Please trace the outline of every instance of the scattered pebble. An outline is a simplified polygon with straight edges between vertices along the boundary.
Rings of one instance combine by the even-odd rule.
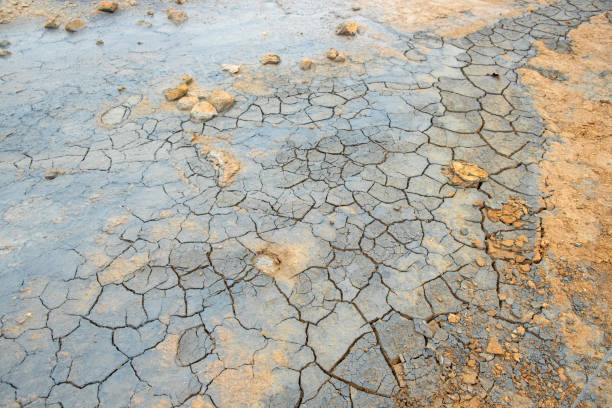
[[[2,49],[4,50],[0,50],[0,57],[7,57],[11,55],[12,53],[10,51],[6,50]]]
[[[187,20],[189,18],[188,17],[185,11],[169,8],[167,11],[167,16],[169,20],[176,24],[180,24]]]
[[[448,316],[448,321],[453,324],[460,323],[458,322],[462,319],[461,318],[459,315],[450,313]]]
[[[330,48],[326,53],[326,57],[330,60],[337,62],[344,62],[346,61],[346,57],[335,49],[334,48]]]
[[[230,94],[223,90],[219,89],[215,89],[207,96],[206,100],[215,108],[217,112],[222,112],[230,108],[235,102],[233,98]]]
[[[55,29],[59,28],[60,24],[59,16],[55,16],[47,19],[44,25],[44,28],[49,29]]]
[[[300,68],[303,70],[308,70],[312,69],[313,65],[313,61],[308,58],[306,58],[301,61]]]
[[[503,349],[499,343],[496,337],[491,337],[487,346],[486,351],[487,353],[491,354],[495,354],[499,355],[504,354],[504,350]]]
[[[185,0],[175,0],[176,4],[181,5],[182,5],[187,1]]]
[[[51,168],[49,168],[45,170],[45,174],[44,175],[45,179],[50,180],[56,179],[55,178],[59,175],[63,173],[59,170]]]
[[[96,42],[97,45],[104,45],[104,41],[102,39],[98,39]]]
[[[335,60],[336,58],[339,54],[337,50],[333,48],[331,48],[327,51],[326,56],[327,58],[331,60]]]
[[[66,31],[71,32],[76,32],[82,30],[85,26],[85,24],[83,20],[78,19],[70,21],[66,24],[65,29]]]
[[[176,105],[179,110],[191,110],[199,101],[198,97],[194,96],[183,96],[177,101],[177,105]]]
[[[240,65],[230,64],[222,64],[221,66],[221,70],[226,71],[232,74],[238,74],[241,68]]]
[[[356,33],[358,28],[358,24],[355,22],[342,22],[337,28],[336,33],[337,35],[350,36],[354,36]]]
[[[476,262],[479,267],[482,267],[486,265],[486,261],[482,257],[478,257],[480,258],[477,258]]]
[[[191,84],[193,82],[193,78],[190,75],[186,74],[185,74],[182,79],[182,82],[187,85]]]
[[[102,1],[98,4],[98,10],[104,12],[110,13],[114,13],[117,9],[118,8],[118,4],[116,2]]]
[[[196,104],[192,109],[190,115],[192,121],[197,122],[205,122],[211,119],[217,115],[217,111],[213,105],[206,101],[203,101]]]
[[[164,95],[167,101],[172,101],[176,100],[186,95],[188,88],[186,84],[181,84],[181,85],[173,89],[168,89],[170,90],[165,91]]]
[[[10,46],[11,44],[11,42],[7,40],[4,40],[0,41],[0,48],[6,48]]]
[[[268,64],[276,65],[280,63],[280,61],[281,61],[279,56],[275,54],[268,54],[259,61],[264,65],[270,65]]]
[[[144,20],[139,20],[138,19],[137,24],[146,28],[148,28],[152,26],[152,23],[149,22]]]

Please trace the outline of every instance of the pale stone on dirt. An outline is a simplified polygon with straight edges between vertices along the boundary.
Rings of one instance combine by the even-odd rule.
[[[211,119],[217,115],[217,111],[213,105],[206,101],[203,101],[196,104],[191,111],[191,120],[195,122],[205,122]]]
[[[0,50],[0,57],[6,57],[11,55],[11,52],[7,50]]]
[[[487,353],[491,354],[495,354],[499,355],[504,354],[504,350],[503,349],[499,343],[496,337],[491,337],[487,346],[486,351]]]
[[[450,313],[448,316],[448,321],[453,324],[454,324],[458,323],[461,319],[461,317],[459,315]]]
[[[217,112],[222,112],[232,107],[235,101],[231,95],[225,91],[220,89],[214,89],[206,98],[209,103],[213,105]]]
[[[223,71],[226,71],[232,74],[238,74],[241,68],[240,65],[232,64],[223,64],[222,63],[221,68]]]
[[[78,19],[70,21],[66,24],[65,29],[66,31],[71,32],[76,32],[82,30],[85,26],[85,24],[83,20]]]
[[[104,12],[110,13],[114,13],[117,9],[119,5],[115,2],[103,1],[98,4],[98,10]]]
[[[167,11],[167,16],[169,20],[176,24],[180,24],[187,20],[189,18],[188,17],[185,11],[169,8]]]
[[[169,101],[173,101],[178,99],[186,95],[188,91],[188,89],[187,85],[183,84],[182,84],[176,88],[168,90],[164,93],[165,98]]]
[[[199,101],[199,99],[195,96],[184,96],[177,101],[177,108],[180,110],[191,110]]]
[[[358,24],[355,22],[343,22],[337,27],[336,34],[339,35],[350,36],[354,36],[356,33],[358,28]]]
[[[259,61],[264,65],[275,65],[279,64],[281,60],[279,56],[275,54],[268,54]]]

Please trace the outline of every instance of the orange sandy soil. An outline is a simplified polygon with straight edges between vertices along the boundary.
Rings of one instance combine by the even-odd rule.
[[[535,70],[521,69],[521,82],[531,88],[536,108],[546,123],[548,136],[558,135],[541,164],[541,188],[548,193],[547,206],[542,219],[542,247],[548,260],[542,264],[540,272],[551,283],[553,303],[564,310],[559,321],[566,345],[574,351],[597,363],[602,359],[612,340],[610,322],[612,247],[612,105],[610,98],[612,94],[612,27],[610,23],[612,15],[608,13],[593,17],[590,22],[570,32],[572,43],[570,54],[562,54],[549,50],[542,44],[537,44],[540,54],[529,62],[534,67],[558,71],[559,75],[542,75]],[[612,403],[612,379],[601,379],[596,392]],[[588,305],[587,310],[576,313],[571,305],[575,295]]]
[[[367,0],[359,0],[355,2],[362,8],[362,13],[376,21],[390,25],[398,30],[407,31],[419,31],[433,28],[440,36],[455,38],[462,37],[491,24],[501,18],[519,15],[538,5],[549,4],[555,2],[551,0],[536,0],[528,3],[508,0],[383,0],[374,2]]]

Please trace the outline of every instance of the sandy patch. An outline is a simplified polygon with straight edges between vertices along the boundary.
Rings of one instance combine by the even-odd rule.
[[[576,352],[584,353],[597,359],[602,355],[595,346],[603,339],[608,345],[610,336],[609,302],[612,285],[610,281],[610,269],[612,250],[612,105],[609,97],[612,92],[612,75],[608,69],[612,64],[612,30],[609,19],[604,15],[599,15],[569,33],[572,43],[571,54],[559,54],[538,43],[539,55],[530,61],[532,67],[545,70],[543,75],[535,69],[520,69],[521,81],[532,89],[535,107],[547,123],[547,133],[559,135],[560,141],[552,143],[541,165],[541,188],[548,194],[547,207],[542,219],[542,243],[550,260],[541,271],[551,285],[551,300],[564,310],[559,319],[565,343]],[[589,303],[588,310],[578,312],[572,308],[577,296]]]
[[[361,13],[375,21],[389,25],[398,30],[411,32],[423,30],[432,29],[438,34],[444,37],[451,38],[462,37],[491,24],[501,18],[519,15],[534,7],[513,1],[505,0],[459,0],[455,1],[439,0],[385,0],[374,2],[363,0],[358,0],[357,4],[362,7]],[[545,4],[552,3],[552,0],[537,0],[535,4]]]

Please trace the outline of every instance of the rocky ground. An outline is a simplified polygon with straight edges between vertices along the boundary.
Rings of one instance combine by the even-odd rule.
[[[611,134],[612,2],[593,0],[533,1],[492,0],[343,2],[337,1],[160,1],[78,2],[2,0],[0,8],[0,238],[0,407],[609,407],[612,403],[612,340],[609,315],[612,219]]]

